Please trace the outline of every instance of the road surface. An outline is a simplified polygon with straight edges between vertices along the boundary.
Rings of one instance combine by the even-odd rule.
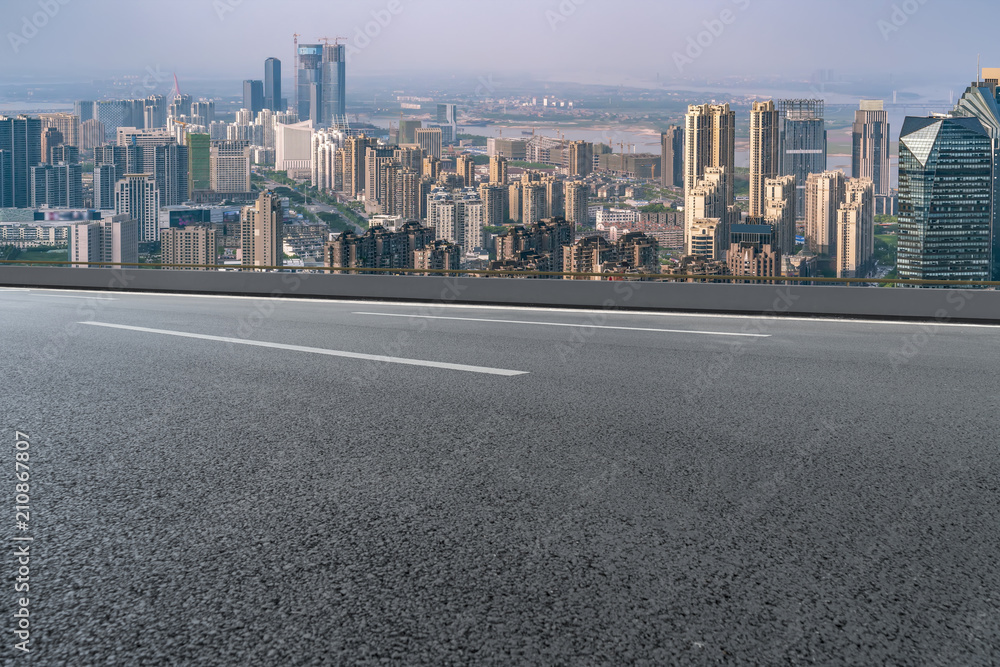
[[[1000,652],[1000,454],[998,448],[1000,329],[989,327],[435,306],[6,289],[0,292],[0,370],[9,536],[31,535],[31,657],[38,664],[222,665],[401,664],[841,664],[994,665]],[[30,435],[31,519],[26,533],[14,524],[14,431]],[[10,586],[17,570],[11,546],[4,561]],[[17,612],[12,588],[0,613]]]

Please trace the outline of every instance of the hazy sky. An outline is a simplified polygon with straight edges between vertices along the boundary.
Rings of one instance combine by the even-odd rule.
[[[0,0],[0,71],[8,81],[12,74],[54,75],[87,80],[110,74],[142,74],[148,67],[176,73],[183,78],[261,78],[263,58],[279,56],[290,71],[293,33],[301,32],[303,42],[316,42],[319,37],[347,37],[353,51],[348,76],[419,69],[480,75],[533,72],[541,76],[646,78],[715,77],[726,74],[805,77],[818,68],[856,74],[870,69],[875,76],[924,72],[930,77],[956,78],[961,85],[973,78],[977,53],[983,51],[983,65],[1000,64],[1000,53],[991,50],[990,27],[1000,19],[1000,4],[993,0],[704,0],[690,3],[668,0],[177,0]],[[367,27],[376,37],[359,37]],[[379,14],[386,26],[373,23]]]

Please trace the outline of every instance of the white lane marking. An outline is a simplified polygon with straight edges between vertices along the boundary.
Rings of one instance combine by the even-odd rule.
[[[183,332],[88,321],[79,324],[196,339],[293,351],[339,357],[435,368],[501,376],[510,377],[525,375],[529,372],[439,362],[375,355],[283,344]]]
[[[38,294],[38,296],[53,298],[60,298],[83,299],[102,302],[115,301],[120,300],[116,298],[108,298],[85,296],[54,294],[43,293],[45,294]]]
[[[766,338],[772,336],[768,334],[758,334],[689,330],[664,329],[599,325],[595,325],[584,323],[561,323],[496,319],[450,317],[366,312],[354,312],[355,315],[363,315],[385,317],[449,320],[494,323],[584,328],[650,332],[721,336]]]

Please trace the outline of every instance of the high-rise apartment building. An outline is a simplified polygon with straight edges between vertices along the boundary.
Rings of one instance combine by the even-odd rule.
[[[170,265],[181,265],[190,266],[192,270],[209,270],[203,266],[216,264],[217,232],[208,226],[188,226],[184,227],[174,227],[161,230],[161,243],[162,263]],[[185,267],[173,267],[182,269]]]
[[[811,174],[806,178],[805,199],[805,220],[806,226],[805,237],[809,251],[821,255],[837,255],[837,231],[838,211],[845,198],[845,181],[843,173],[839,171],[825,171],[821,173]]]
[[[25,116],[11,117],[0,116],[0,151],[9,154],[8,158],[10,169],[3,174],[4,182],[0,183],[0,192],[7,193],[0,196],[12,208],[29,208],[32,195],[31,168],[43,162],[41,137],[42,124],[40,119]]]
[[[728,250],[726,256],[728,273],[733,276],[772,277],[781,276],[782,252],[775,244],[772,228],[768,225],[736,224],[731,227]]]
[[[592,143],[581,141],[574,141],[569,143],[569,170],[568,172],[570,176],[586,176],[592,173],[594,168],[594,147]]]
[[[241,216],[242,265],[262,267],[283,265],[283,213],[280,198],[272,192],[263,192],[254,205],[242,208]]]
[[[79,262],[74,268],[87,268],[85,263],[98,264],[104,263],[113,264],[138,264],[138,246],[140,242],[138,223],[128,215],[108,215],[100,221],[70,225],[69,242],[69,254],[71,262]]]
[[[728,247],[728,230],[730,219],[730,208],[727,204],[727,182],[730,173],[727,169],[719,167],[709,167],[693,189],[689,190],[686,199],[686,227],[692,229],[696,226],[703,237],[709,221],[714,221],[712,242],[719,241],[716,249],[711,252],[710,257],[721,261],[722,256]],[[692,234],[687,234],[686,247],[686,255],[705,255],[704,240],[696,244],[692,238]]]
[[[684,187],[684,129],[678,126],[672,125],[665,132],[661,133],[661,184],[665,187]]]
[[[218,193],[234,193],[245,194],[251,192],[251,152],[249,144],[239,141],[225,141],[223,142],[213,142],[210,148],[211,189]]]
[[[853,130],[852,169],[854,178],[867,178],[873,182],[875,197],[887,197],[890,193],[890,130],[887,114],[882,100],[861,100],[860,109],[855,112]]]
[[[475,170],[475,162],[472,156],[468,154],[462,154],[456,160],[456,172],[458,176],[462,181],[463,187],[476,187]]]
[[[80,134],[80,142],[79,147],[83,150],[91,150],[105,142],[106,138],[106,129],[105,125],[95,118],[91,118],[81,123]]]
[[[114,164],[95,164],[93,175],[93,190],[94,196],[93,203],[93,207],[98,210],[113,210],[115,207],[115,195],[117,180],[117,170]]]
[[[875,208],[874,187],[872,181],[866,178],[850,179],[845,185],[845,201],[838,210],[837,229],[837,257],[836,261],[837,277],[850,278],[865,278],[871,273],[874,257],[874,222]]]
[[[154,147],[154,167],[153,172],[160,194],[160,206],[174,206],[179,205],[189,200],[189,150],[187,146],[182,146],[175,143],[171,143]]]
[[[479,191],[480,199],[483,203],[484,215],[484,226],[489,227],[497,227],[502,225],[506,222],[507,188],[501,185],[490,183],[482,183],[479,187]]]
[[[566,181],[564,187],[565,217],[567,221],[573,223],[578,231],[582,227],[592,226],[589,214],[589,185],[582,181]]]
[[[443,147],[442,140],[442,133],[440,128],[423,128],[415,130],[415,143],[428,155],[441,159]]]
[[[767,179],[764,184],[764,208],[763,221],[772,228],[772,236],[771,243],[774,248],[780,249],[784,256],[792,255],[796,246],[796,184],[794,176],[781,176],[776,178]]]
[[[344,147],[345,154],[343,164],[344,174],[343,181],[345,194],[353,198],[366,191],[366,158],[368,149],[378,147],[378,140],[362,134],[356,137],[346,137]]]
[[[508,182],[508,159],[497,155],[490,158],[490,167],[489,182],[495,184],[506,186]]]
[[[115,210],[117,215],[127,215],[138,224],[138,237],[139,243],[150,243],[159,241],[158,218],[160,203],[160,195],[153,174],[126,174],[116,183],[115,202]]]
[[[38,115],[44,127],[52,127],[58,130],[63,137],[64,143],[76,146],[80,146],[80,118],[74,114],[64,113],[44,113]]]
[[[781,129],[780,150],[780,175],[795,175],[797,186],[797,196],[796,209],[801,217],[805,212],[806,182],[810,174],[818,174],[827,171],[827,133],[825,127],[825,104],[823,100],[814,99],[778,100],[777,106],[780,116]]]
[[[750,185],[749,216],[757,218],[763,216],[765,208],[765,184],[767,180],[777,178],[779,171],[779,114],[773,101],[753,102],[750,114]]]
[[[285,111],[287,106],[283,104],[282,95],[282,84],[281,60],[272,57],[265,60],[264,91],[264,108],[276,112]]]
[[[980,120],[973,117],[943,118],[922,118],[906,117],[900,136],[899,230],[897,266],[900,278],[931,280],[989,280],[991,275],[993,206],[994,202],[994,142]]]
[[[81,165],[61,163],[56,165],[47,164],[37,165],[31,168],[32,197],[30,201],[30,206],[36,208],[40,207],[59,208],[78,208],[83,206],[82,172]]]
[[[684,180],[686,192],[694,189],[703,178],[709,168],[722,169],[725,173],[725,200],[728,205],[733,203],[735,158],[735,114],[728,105],[706,105],[691,105],[685,117],[685,128],[684,132],[685,150]]]

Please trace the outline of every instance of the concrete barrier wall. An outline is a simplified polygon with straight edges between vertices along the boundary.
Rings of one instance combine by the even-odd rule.
[[[853,287],[655,283],[522,279],[418,277],[234,272],[0,266],[0,286],[238,295],[268,297],[346,299],[629,310],[675,311],[790,316],[824,316],[854,318],[1000,323],[1000,291],[902,288],[888,289]]]

